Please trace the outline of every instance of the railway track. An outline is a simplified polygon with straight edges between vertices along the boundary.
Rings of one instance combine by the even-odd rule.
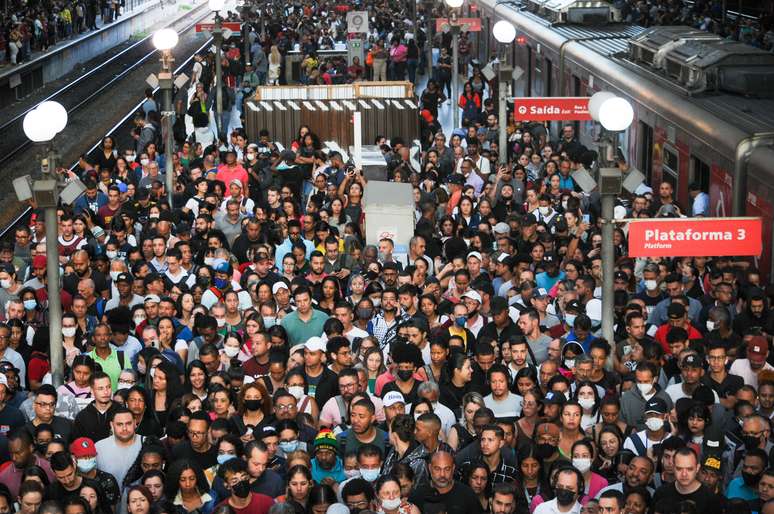
[[[133,95],[130,105],[123,106],[119,112],[123,113],[118,121],[108,112],[106,118],[111,117],[110,124],[100,129],[98,135],[88,126],[92,111],[103,112],[111,105],[112,92],[121,89],[127,81],[136,89],[140,72],[154,64],[152,59],[159,52],[153,47],[150,35],[113,56],[100,66],[79,77],[40,101],[55,100],[62,104],[68,112],[68,126],[63,133],[65,141],[58,141],[63,147],[70,147],[61,153],[65,163],[72,163],[69,167],[73,170],[77,165],[79,156],[84,153],[90,153],[97,148],[105,136],[127,133],[131,128],[133,116],[140,108],[145,99],[139,92]],[[22,124],[25,113],[36,107],[37,103],[0,126],[0,131],[5,137],[0,140],[0,162],[5,169],[13,168],[5,178],[8,182],[16,176],[29,172],[29,166],[21,163],[29,162],[29,156],[34,156],[34,148],[23,132]],[[0,238],[6,237],[31,214],[31,208],[15,202],[11,187],[5,187],[5,205],[16,206],[6,209],[0,232]],[[194,55],[204,50],[212,44],[212,38],[183,45],[181,36],[181,42],[174,51],[177,55],[175,75],[190,70]],[[206,8],[204,13],[194,16],[193,20],[187,17],[171,25],[182,36],[195,28],[196,23],[212,15]],[[94,142],[85,147],[84,140]],[[104,80],[96,79],[105,76]]]

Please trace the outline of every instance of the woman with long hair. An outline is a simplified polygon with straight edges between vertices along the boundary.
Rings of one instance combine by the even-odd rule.
[[[163,428],[156,420],[154,416],[149,415],[147,408],[148,401],[147,398],[147,392],[139,385],[133,385],[127,392],[127,396],[126,405],[132,414],[135,422],[136,429],[136,433],[146,437],[150,436],[163,437]]]
[[[532,389],[523,394],[521,417],[516,421],[516,443],[517,447],[533,440],[534,430],[540,420],[542,401],[542,395],[538,389]]]
[[[160,426],[165,427],[169,411],[174,402],[183,395],[183,388],[179,373],[176,366],[162,357],[161,360],[152,375],[151,384],[151,405],[153,409],[153,414]]]
[[[326,514],[327,510],[332,504],[337,503],[337,499],[336,494],[331,486],[326,484],[315,484],[311,489],[307,504],[307,514]]]
[[[267,80],[267,85],[278,85],[280,76],[282,57],[278,48],[276,45],[272,45],[270,51],[269,60],[268,58],[269,64]]]
[[[429,328],[431,332],[442,325],[448,320],[448,316],[438,313],[438,299],[432,294],[425,294],[420,297],[419,306],[420,310],[427,320],[429,325]]]
[[[489,481],[489,467],[483,462],[476,462],[468,465],[463,473],[463,483],[471,488],[480,502],[482,511],[487,512],[489,505],[490,484]]]
[[[171,360],[175,361],[175,363],[182,372],[183,366],[187,359],[188,349],[188,343],[183,339],[177,337],[174,319],[167,316],[159,318],[157,327],[158,331],[159,348],[161,352]]]
[[[599,394],[595,385],[587,381],[581,381],[576,384],[575,392],[572,398],[578,402],[582,409],[581,428],[585,431],[593,427],[599,420]]]
[[[453,449],[459,450],[465,447],[477,437],[473,422],[475,414],[478,410],[485,407],[485,403],[481,394],[477,392],[469,392],[463,396],[461,403],[462,416],[459,418],[459,422],[452,426],[449,430],[447,442]]]
[[[322,280],[320,297],[318,301],[317,309],[329,315],[332,315],[335,307],[341,298],[338,280],[332,276],[327,276]]]
[[[581,427],[582,407],[575,401],[571,401],[561,406],[560,413],[560,435],[558,449],[560,454],[567,458],[571,458],[572,445],[576,442],[586,437]]]
[[[537,446],[532,442],[528,443],[518,447],[517,454],[517,461],[519,465],[517,472],[518,482],[523,489],[527,505],[531,505],[534,498],[540,495],[545,487],[542,481],[543,472],[541,459],[538,456]]]
[[[592,468],[610,483],[615,483],[619,482],[617,467],[620,453],[623,448],[624,437],[617,425],[605,424],[599,430],[596,445],[598,449]]]
[[[194,395],[203,401],[207,398],[207,390],[209,383],[209,379],[206,367],[202,361],[197,359],[190,362],[188,365],[186,373],[184,390]]]
[[[585,491],[580,496],[579,501],[582,505],[586,505],[590,500],[596,497],[597,493],[608,485],[608,481],[603,477],[592,470],[592,464],[595,458],[595,449],[593,441],[584,438],[575,442],[572,447],[571,453],[573,466],[583,475],[585,487]]]
[[[149,514],[151,507],[154,503],[153,496],[146,486],[142,485],[135,485],[130,487],[127,494],[127,512],[130,514]]]
[[[307,509],[311,492],[314,482],[309,468],[303,465],[295,465],[288,469],[286,491],[285,495],[278,498],[278,502],[285,502],[297,505],[303,509]]]
[[[211,490],[203,469],[197,462],[187,459],[183,459],[173,462],[168,473],[165,489],[165,496],[173,502],[180,514],[196,513],[201,514],[210,514],[214,509],[216,502],[214,493],[210,494]]]
[[[60,395],[70,395],[74,397],[76,403],[81,410],[91,403],[93,399],[90,383],[91,378],[94,372],[95,366],[93,359],[89,355],[81,354],[74,358],[70,366],[70,372],[71,380],[58,388],[56,392]]]
[[[376,381],[379,376],[387,371],[384,361],[384,356],[382,352],[379,348],[372,348],[366,352],[362,365],[366,372],[368,383],[368,389],[371,394],[374,394]]]
[[[260,433],[263,427],[271,422],[272,402],[270,395],[261,381],[258,381],[243,385],[237,403],[237,413],[228,420],[231,428],[230,432],[237,434],[245,441],[250,440],[253,433]]]

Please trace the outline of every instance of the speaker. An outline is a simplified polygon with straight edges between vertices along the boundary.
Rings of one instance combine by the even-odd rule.
[[[617,168],[599,168],[599,180],[598,185],[600,194],[619,195],[622,190],[622,184],[623,180],[621,171]]]

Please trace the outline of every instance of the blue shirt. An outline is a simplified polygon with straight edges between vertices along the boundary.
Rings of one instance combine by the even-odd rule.
[[[747,501],[755,500],[759,498],[758,492],[745,484],[742,477],[737,477],[730,482],[726,490],[726,497],[730,499],[733,498],[740,498]]]
[[[336,457],[336,461],[331,470],[326,470],[321,468],[316,458],[313,458],[311,462],[312,466],[311,473],[315,482],[320,483],[324,478],[331,477],[337,482],[343,482],[348,477],[344,474],[343,461],[338,457]]]
[[[291,252],[292,248],[292,243],[288,237],[282,244],[275,248],[275,265],[277,270],[281,273],[282,271],[282,261],[285,255]],[[310,241],[302,238],[301,240],[306,248],[306,259],[308,260],[315,248],[313,243]]]
[[[582,346],[585,353],[588,353],[590,345],[596,339],[590,332],[587,336],[585,340],[579,340],[573,329],[571,330],[566,337],[566,341],[573,341],[578,342]]]
[[[551,290],[558,281],[564,280],[565,276],[566,276],[564,272],[560,271],[556,277],[551,277],[545,272],[539,273],[535,278],[538,288],[543,288],[547,291]]]

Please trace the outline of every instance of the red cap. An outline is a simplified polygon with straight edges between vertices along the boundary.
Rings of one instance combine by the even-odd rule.
[[[72,442],[70,446],[70,452],[76,459],[83,458],[97,457],[97,451],[93,441],[90,439],[85,437],[81,437]]]
[[[47,262],[46,255],[42,255],[38,254],[33,258],[32,263],[32,268],[36,268],[38,269],[42,268],[46,268],[47,264]]]
[[[768,343],[765,337],[761,336],[753,336],[747,344],[747,358],[752,361],[759,363],[765,361],[768,355]]]

